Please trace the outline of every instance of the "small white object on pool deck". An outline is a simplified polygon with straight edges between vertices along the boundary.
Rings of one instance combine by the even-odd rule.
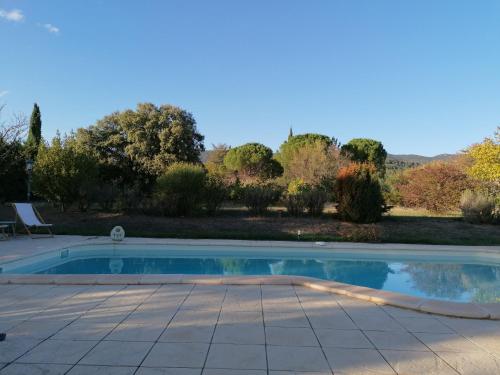
[[[123,241],[123,240],[125,237],[125,232],[122,226],[115,226],[111,231],[110,235],[112,240],[115,241]]]

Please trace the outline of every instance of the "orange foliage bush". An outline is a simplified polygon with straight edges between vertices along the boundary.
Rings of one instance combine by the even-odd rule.
[[[344,220],[361,223],[369,223],[379,221],[385,209],[385,205],[380,185],[375,167],[371,164],[357,163],[353,163],[340,169],[337,175],[336,182],[337,210],[340,218]]]
[[[464,169],[462,164],[457,162],[434,162],[405,171],[402,175],[399,182],[396,183],[396,187],[400,194],[402,204],[407,207],[424,208],[436,212],[444,212],[459,209],[461,195],[464,191],[473,187],[474,183],[469,178]]]

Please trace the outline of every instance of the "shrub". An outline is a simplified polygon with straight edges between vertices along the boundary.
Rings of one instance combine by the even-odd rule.
[[[219,209],[224,201],[229,198],[229,188],[226,182],[223,177],[219,174],[215,173],[208,173],[206,176],[203,192],[203,201],[208,213],[211,215],[215,214]]]
[[[495,209],[495,199],[483,193],[467,190],[462,193],[460,202],[460,206],[465,221],[472,223],[491,223],[494,221]]]
[[[286,208],[288,213],[294,216],[298,216],[304,213],[306,206],[306,200],[305,194],[310,187],[300,179],[296,179],[291,181],[288,186],[284,199]]]
[[[308,213],[313,216],[319,216],[323,213],[324,207],[328,199],[328,194],[322,186],[311,186],[304,194],[305,203]]]
[[[444,212],[458,209],[463,191],[473,187],[473,183],[468,177],[462,166],[458,163],[452,162],[435,162],[405,171],[396,186],[400,194],[402,204],[407,207],[424,208],[434,212]]]
[[[376,173],[376,169],[371,165],[365,164],[354,163],[346,167],[340,169],[336,179],[337,205],[337,210],[341,219],[354,222],[365,223],[369,223],[379,221],[385,209],[381,188]]]
[[[328,195],[324,188],[320,185],[313,185],[305,183],[300,179],[291,181],[285,194],[285,203],[287,210],[291,215],[298,216],[306,211],[311,215],[318,216],[322,214],[325,205],[328,199]]]
[[[177,162],[168,167],[164,174],[157,179],[154,197],[161,210],[164,215],[178,216],[189,215],[199,206],[202,197],[205,180],[205,172],[202,166],[183,162]]]
[[[282,189],[278,186],[272,183],[253,183],[243,186],[241,189],[241,193],[242,199],[246,207],[250,209],[252,212],[260,214],[264,213],[270,205],[278,201],[282,193]]]
[[[134,212],[140,211],[146,207],[148,199],[151,196],[143,190],[145,189],[140,185],[139,181],[134,183],[126,186],[121,187],[116,194],[116,198],[114,202],[115,209],[119,211]]]

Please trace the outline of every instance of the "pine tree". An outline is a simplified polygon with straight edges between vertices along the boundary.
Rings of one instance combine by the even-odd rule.
[[[30,121],[29,132],[26,145],[27,147],[27,151],[28,157],[32,159],[36,158],[37,153],[39,145],[41,141],[41,126],[42,128],[41,114],[39,106],[35,102]]]
[[[292,138],[293,136],[293,131],[292,127],[290,127],[289,132],[288,139]]]

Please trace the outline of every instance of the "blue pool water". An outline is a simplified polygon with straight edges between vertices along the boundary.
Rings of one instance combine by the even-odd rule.
[[[497,260],[489,261],[479,261],[472,256],[454,260],[448,257],[400,255],[396,254],[388,255],[377,253],[349,254],[334,252],[327,250],[317,251],[309,249],[270,249],[260,248],[240,249],[189,247],[175,247],[150,249],[82,248],[68,249],[50,254],[41,259],[14,264],[0,265],[5,273],[70,274],[182,274],[227,275],[296,275],[313,277],[429,298],[457,301],[500,302],[500,265]]]

